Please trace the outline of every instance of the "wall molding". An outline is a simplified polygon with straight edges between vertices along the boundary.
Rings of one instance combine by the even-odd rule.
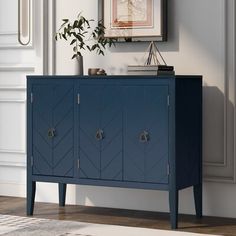
[[[0,182],[0,195],[8,196],[21,197],[26,197],[26,184],[19,183],[13,182]]]
[[[26,163],[20,162],[12,162],[0,161],[0,167],[13,167],[20,168],[18,167],[22,168],[26,168]]]
[[[223,54],[224,63],[223,68],[224,66],[224,142],[223,140],[224,152],[221,162],[204,162],[205,171],[204,180],[214,182],[221,182],[236,183],[236,163],[235,159],[236,141],[236,130],[235,126],[236,122],[236,109],[234,108],[233,122],[230,123],[229,110],[230,95],[229,90],[233,86],[233,92],[234,98],[233,105],[236,104],[235,94],[236,96],[235,77],[236,77],[235,70],[235,60],[236,40],[235,36],[236,30],[235,26],[236,12],[236,5],[234,1],[230,1],[224,0],[222,3],[224,18],[224,27],[223,34],[224,41],[223,39],[224,56]],[[233,153],[229,153],[228,143],[230,139],[229,135],[229,127],[234,127],[233,137],[234,141],[233,146]],[[233,38],[232,35],[232,27],[229,28],[229,22],[233,24]],[[233,67],[229,67],[229,61],[233,61]],[[232,172],[229,177],[227,173]],[[234,20],[228,18],[230,17]],[[231,40],[233,42],[230,44]],[[210,172],[210,174],[207,173]]]
[[[33,32],[34,20],[34,16],[33,11],[35,8],[35,0],[32,0],[31,9],[31,17],[30,17],[32,22],[31,23],[31,31],[30,29],[31,35],[31,43],[30,41],[29,45],[21,45],[18,41],[18,31],[0,31],[0,38],[3,38],[3,36],[8,43],[0,43],[0,49],[7,49],[5,50],[12,49],[32,49],[34,48],[33,41],[34,43],[34,38],[32,32]],[[7,37],[10,37],[15,41],[11,43],[8,42]],[[14,37],[13,39],[12,37],[13,35]],[[15,30],[18,30],[18,26],[17,29]]]
[[[0,99],[0,103],[22,103],[26,104],[26,100],[24,99]]]
[[[12,35],[16,35],[19,33],[16,31],[0,31],[0,35],[5,35],[3,36],[8,35],[6,36]]]
[[[24,46],[18,43],[18,33],[14,34],[7,33],[3,33],[1,34],[0,32],[0,39],[6,39],[4,40],[8,42],[6,43],[0,43],[0,49],[3,50],[19,49],[23,50],[21,49],[33,49],[34,47],[32,42],[28,45]],[[9,43],[10,38],[13,42],[11,43]]]
[[[47,56],[48,52],[45,46],[48,41],[53,39],[48,38],[48,32],[44,25],[49,24],[44,16],[47,11],[47,5],[50,0],[32,0],[32,25],[33,27],[31,40],[31,44],[27,46],[23,46],[18,43],[17,36],[18,32],[0,32],[0,50],[2,51],[2,55],[8,55],[8,52],[17,57],[10,58],[8,63],[0,62],[0,72],[1,78],[0,91],[1,95],[0,104],[4,110],[12,109],[13,110],[6,114],[6,118],[11,115],[14,116],[19,110],[22,116],[22,122],[17,117],[13,117],[17,122],[22,127],[15,140],[11,142],[2,142],[0,150],[0,166],[2,174],[2,178],[0,180],[0,195],[25,197],[26,189],[26,157],[27,153],[26,140],[26,101],[25,96],[26,92],[25,77],[26,74],[38,74],[47,73]],[[7,172],[14,173],[9,177]],[[23,55],[17,56],[18,53]]]
[[[25,99],[0,99],[0,104],[2,103],[19,104],[23,104],[24,106],[25,112],[26,110],[26,106],[27,100]],[[16,149],[0,149],[0,153],[11,154],[21,154],[26,155],[26,147],[25,145],[24,149],[20,150]],[[26,131],[25,129],[25,133],[26,135]],[[26,128],[26,123],[25,126]]]
[[[47,34],[45,34],[45,40],[49,41],[48,42],[47,53],[46,51],[45,56],[47,59],[47,65],[48,71],[46,72],[50,75],[55,75],[56,73],[56,40],[55,42],[54,37],[56,30],[56,0],[48,0],[47,2],[47,6],[44,6],[48,9],[47,12],[47,16],[48,20],[49,21],[45,22],[45,27],[47,30]]]
[[[0,153],[5,154],[17,154],[26,155],[26,150],[20,150],[6,149],[0,149]]]
[[[27,88],[23,86],[16,86],[18,85],[10,86],[1,86],[0,84],[0,91],[22,91],[26,92]]]
[[[3,65],[0,64],[0,73],[1,71],[6,72],[22,72],[20,71],[25,72],[34,72],[35,70],[35,66],[31,65],[5,65],[1,64]]]
[[[222,44],[222,48],[224,48],[224,65],[221,67],[225,68],[223,69],[224,73],[224,97],[224,136],[223,140],[224,144],[223,143],[224,154],[221,162],[216,162],[204,161],[203,163],[205,166],[224,167],[227,165],[227,151],[226,153],[227,147],[227,105],[228,85],[227,66],[227,54],[226,56],[227,48],[227,44],[226,46],[227,38],[227,11],[228,13],[227,4],[227,0],[223,0],[222,3],[222,12],[224,20],[223,40]]]

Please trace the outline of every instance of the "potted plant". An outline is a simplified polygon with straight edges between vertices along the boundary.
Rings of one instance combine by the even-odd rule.
[[[86,19],[80,12],[76,19],[72,22],[69,21],[69,19],[62,19],[63,22],[58,31],[56,32],[55,39],[56,40],[62,39],[68,41],[73,48],[73,54],[72,59],[77,59],[79,65],[79,69],[78,74],[83,76],[83,56],[82,52],[87,50],[91,52],[94,52],[99,55],[104,55],[104,51],[108,45],[110,47],[113,45],[115,45],[116,39],[110,38],[104,38],[105,31],[105,27],[100,20],[95,27],[91,27],[90,23],[94,21],[93,19]]]

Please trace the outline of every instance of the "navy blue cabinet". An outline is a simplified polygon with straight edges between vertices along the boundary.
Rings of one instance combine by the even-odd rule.
[[[58,183],[59,189],[59,204],[64,207],[66,196],[66,184],[84,184],[89,185],[164,190],[169,192],[170,215],[172,228],[177,228],[178,218],[178,191],[188,187],[193,187],[197,218],[202,216],[202,104],[202,83],[201,76],[177,76],[173,77],[133,76],[78,77],[74,76],[28,76],[27,81],[27,215],[33,214],[36,185],[37,181]]]

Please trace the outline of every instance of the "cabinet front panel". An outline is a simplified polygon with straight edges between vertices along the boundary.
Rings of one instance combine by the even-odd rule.
[[[73,177],[74,171],[74,127],[74,112],[73,108],[74,92],[72,85],[56,84],[57,85],[46,84],[44,85],[37,85],[33,86],[32,94],[33,96],[33,159],[33,174],[38,175],[60,176],[65,177]]]
[[[122,180],[122,115],[121,94],[120,87],[105,85],[81,85],[79,89],[80,93],[80,108],[79,135],[80,133],[79,142],[80,174],[80,178],[82,178],[112,180]]]
[[[124,94],[124,173],[124,180],[127,181],[144,182],[166,184],[168,183],[168,86],[126,86]]]

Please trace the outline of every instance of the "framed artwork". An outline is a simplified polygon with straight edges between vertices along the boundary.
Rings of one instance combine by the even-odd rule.
[[[105,37],[116,38],[123,41],[166,41],[167,39],[166,18],[167,20],[167,0],[99,0],[99,16],[102,20],[105,27]]]

